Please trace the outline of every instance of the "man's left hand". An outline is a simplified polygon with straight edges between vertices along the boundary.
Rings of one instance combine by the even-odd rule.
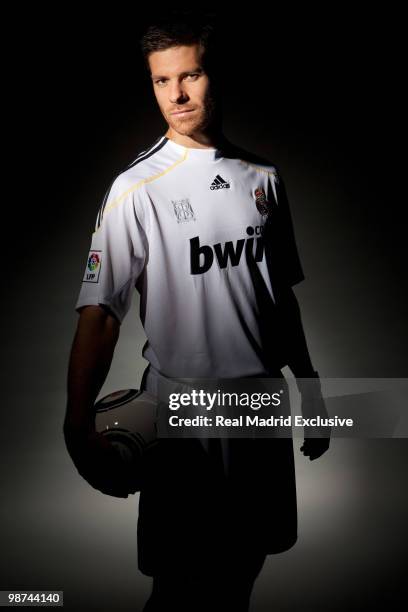
[[[309,460],[313,460],[318,458],[322,455],[328,450],[330,443],[330,438],[315,438],[317,437],[308,438],[305,436],[304,442],[300,449],[300,450],[305,456],[309,456]]]
[[[328,418],[328,414],[321,391],[321,386],[318,372],[315,371],[313,377],[297,380],[298,388],[301,394],[301,410],[303,418],[314,418],[318,416],[322,418]],[[320,427],[304,426],[304,442],[300,449],[301,452],[311,460],[317,459],[327,451],[330,445],[331,427]]]

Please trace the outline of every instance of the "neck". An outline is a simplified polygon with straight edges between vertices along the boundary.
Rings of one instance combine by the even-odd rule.
[[[209,130],[204,133],[197,134],[191,135],[193,136],[182,135],[178,133],[171,128],[169,128],[164,136],[183,146],[193,148],[220,148],[225,139],[225,137],[221,129],[215,130]]]

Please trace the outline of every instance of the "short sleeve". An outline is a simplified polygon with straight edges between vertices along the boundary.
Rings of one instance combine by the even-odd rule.
[[[75,307],[78,312],[80,308],[86,305],[106,305],[121,323],[130,308],[136,282],[143,270],[146,258],[147,248],[147,240],[141,221],[139,193],[131,189],[120,175],[114,179],[106,194],[102,204],[98,212],[94,230],[91,237],[90,248],[86,258],[85,269],[79,294]]]
[[[284,182],[279,171],[275,167],[275,172],[270,173],[269,189],[268,198],[270,209],[265,229],[265,243],[270,274],[276,288],[292,286],[305,279],[303,270],[298,251],[290,208]]]

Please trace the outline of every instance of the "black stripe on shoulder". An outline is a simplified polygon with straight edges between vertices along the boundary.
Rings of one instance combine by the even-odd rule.
[[[137,157],[135,161],[130,164],[126,169],[127,170],[133,167],[142,161],[148,158],[160,150],[167,142],[168,138],[163,136],[156,140],[153,146],[146,153],[142,153]]]
[[[101,224],[105,207],[108,199],[109,194],[111,190],[112,186],[115,181],[117,177],[118,176],[115,176],[105,193],[103,200],[98,212],[95,225],[95,231],[97,231]]]
[[[146,149],[142,151],[137,155],[136,159],[129,163],[123,171],[127,170],[129,168],[143,156],[147,155],[160,141],[162,139],[162,135],[155,140],[151,146]]]
[[[98,212],[95,225],[95,230],[96,232],[102,223],[103,215],[107,202],[110,191],[114,182],[118,176],[127,170],[133,167],[143,160],[147,159],[161,149],[166,143],[168,139],[166,136],[160,136],[151,146],[151,147],[144,151],[142,151],[134,161],[116,175],[110,184],[105,194],[101,205]]]

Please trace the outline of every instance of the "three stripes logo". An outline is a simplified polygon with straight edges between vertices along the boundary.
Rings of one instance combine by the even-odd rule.
[[[210,186],[210,190],[215,190],[227,188],[228,190],[230,187],[230,183],[226,181],[219,175],[217,175]]]

